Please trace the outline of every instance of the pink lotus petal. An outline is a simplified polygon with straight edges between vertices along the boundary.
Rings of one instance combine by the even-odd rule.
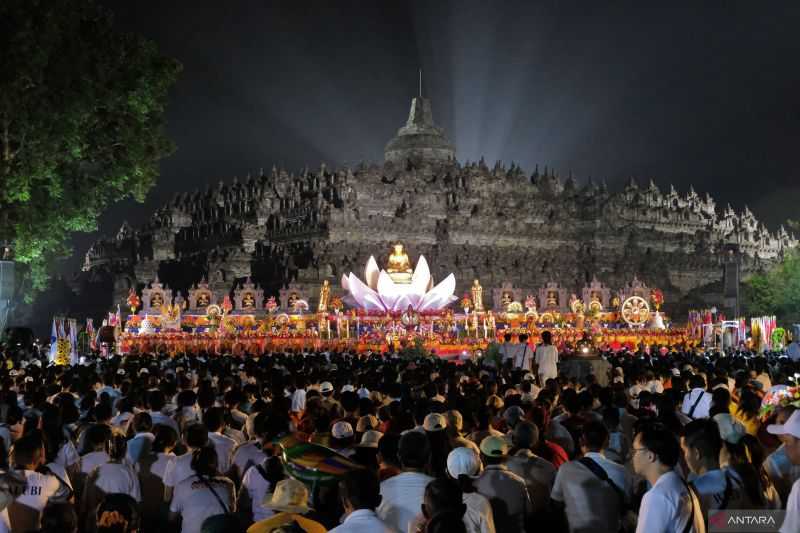
[[[454,275],[452,273],[432,289],[426,293],[419,304],[418,311],[436,310],[444,307],[453,301],[453,295],[456,283]]]
[[[364,280],[369,287],[374,290],[377,290],[377,284],[380,270],[373,256],[370,257],[365,268],[365,278]]]

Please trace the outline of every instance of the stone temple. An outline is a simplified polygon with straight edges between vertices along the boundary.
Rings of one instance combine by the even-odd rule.
[[[667,312],[679,313],[690,306],[712,304],[722,298],[724,266],[734,260],[743,278],[773,262],[798,241],[783,229],[771,234],[746,208],[738,214],[729,206],[720,211],[708,193],[662,191],[652,182],[643,186],[632,180],[620,191],[610,192],[604,183],[578,184],[571,176],[563,180],[548,168],[527,173],[515,164],[458,163],[455,148],[434,123],[429,100],[414,97],[407,122],[386,145],[384,162],[351,168],[304,170],[294,174],[280,168],[177,196],[154,213],[148,223],[136,229],[125,223],[114,238],[98,240],[86,253],[83,271],[74,279],[73,288],[80,293],[96,294],[97,287],[114,288],[102,305],[123,307],[131,286],[140,291],[156,279],[183,298],[198,283],[207,283],[218,300],[250,278],[267,296],[275,295],[285,309],[288,294],[307,299],[314,310],[322,282],[329,279],[334,294],[341,294],[340,278],[351,271],[360,276],[370,254],[384,265],[392,244],[402,241],[414,264],[423,253],[437,281],[451,272],[457,277],[456,295],[465,294],[476,277],[487,292],[489,305],[497,305],[499,291],[510,289],[519,300],[547,286],[558,287],[562,294],[577,293],[594,280],[614,292],[635,279],[664,291]]]

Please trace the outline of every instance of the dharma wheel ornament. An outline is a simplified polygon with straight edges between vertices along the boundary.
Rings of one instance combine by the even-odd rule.
[[[644,298],[637,296],[631,296],[625,300],[622,304],[620,313],[624,321],[631,327],[642,327],[646,324],[650,317],[650,307],[648,303]]]

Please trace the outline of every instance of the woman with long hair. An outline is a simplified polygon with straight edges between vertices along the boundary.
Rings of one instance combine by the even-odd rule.
[[[739,403],[735,415],[739,421],[743,424],[748,434],[757,437],[760,426],[759,412],[761,405],[761,399],[752,391],[748,389],[744,389],[741,394]]]
[[[170,508],[170,520],[174,522],[181,518],[181,533],[200,533],[203,522],[206,518],[214,515],[235,513],[236,509],[235,489],[233,482],[218,472],[218,461],[216,452],[213,447],[206,446],[193,451],[191,466],[195,473],[179,483],[175,487]]]

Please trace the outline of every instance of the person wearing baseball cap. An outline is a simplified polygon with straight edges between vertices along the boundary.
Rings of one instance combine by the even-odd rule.
[[[497,531],[510,532],[521,532],[526,531],[526,525],[532,513],[533,508],[524,479],[508,470],[505,464],[509,451],[509,444],[504,436],[495,436],[491,435],[484,438],[480,443],[481,458],[485,466],[484,471],[475,482],[475,488],[491,502],[494,521]]]
[[[779,436],[783,444],[787,458],[795,465],[800,465],[800,410],[795,410],[784,424],[772,424],[767,426],[767,432],[771,434]],[[785,519],[780,529],[780,533],[795,533],[800,530],[800,478],[793,483],[793,484],[787,500]]]
[[[467,531],[477,533],[487,531],[495,531],[494,518],[489,500],[478,492],[474,485],[474,478],[481,473],[483,468],[479,454],[471,448],[465,447],[457,447],[451,451],[447,458],[447,474],[459,484],[463,494],[463,501],[467,509],[463,519]]]
[[[354,433],[351,423],[344,421],[339,421],[332,426],[331,433],[331,448],[337,452],[348,457],[352,456],[354,452],[352,446],[354,442]]]

